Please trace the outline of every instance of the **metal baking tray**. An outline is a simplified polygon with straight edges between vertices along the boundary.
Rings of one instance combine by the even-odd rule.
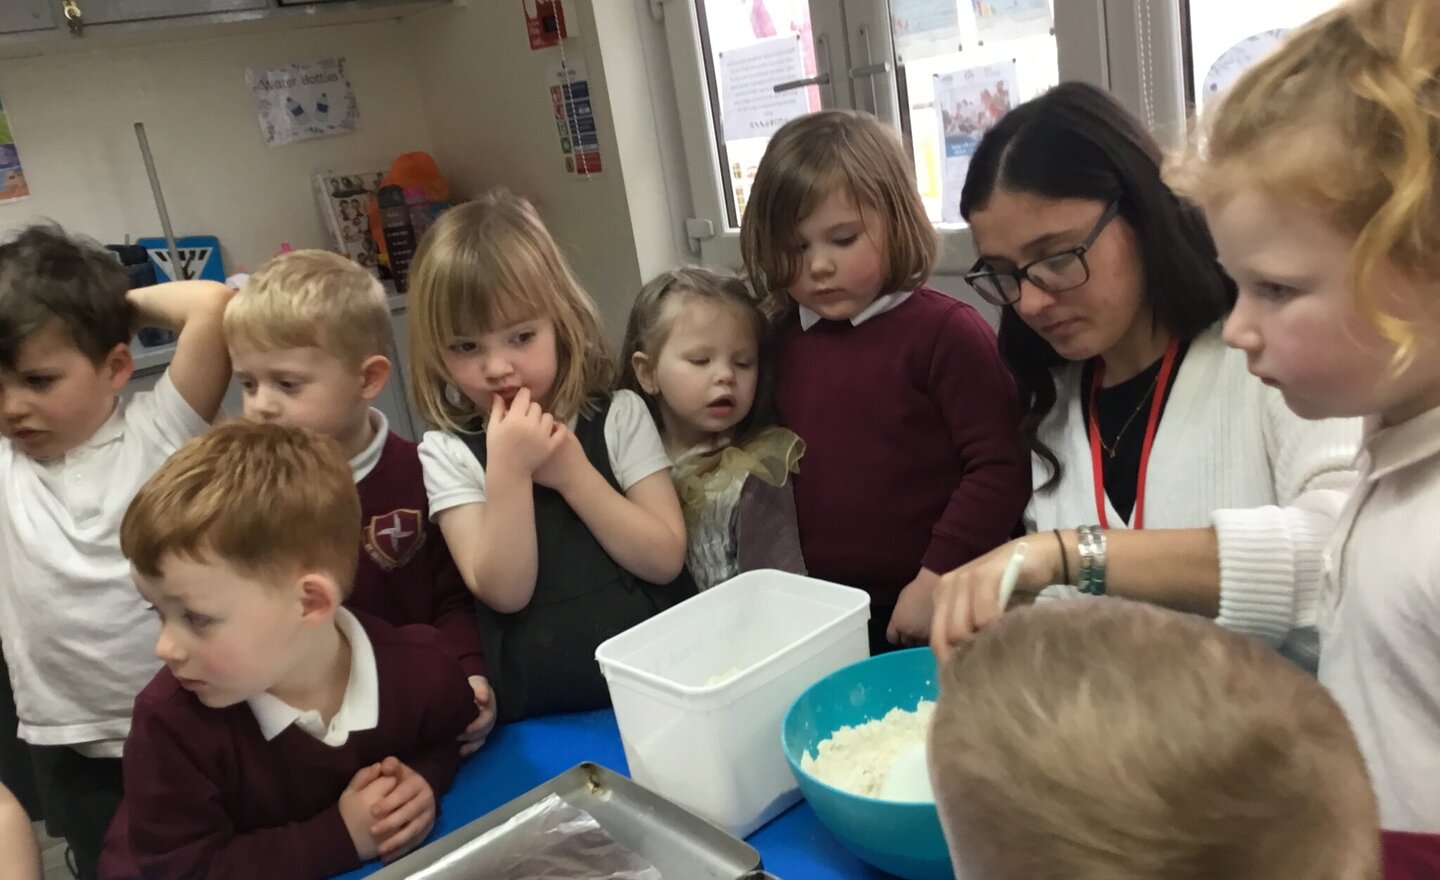
[[[473,839],[504,823],[552,794],[589,813],[615,841],[650,862],[668,880],[747,880],[752,877],[766,877],[758,851],[722,830],[621,775],[591,762],[581,764],[372,875],[373,880],[399,880],[430,866]],[[436,875],[436,880],[474,880],[462,861]]]

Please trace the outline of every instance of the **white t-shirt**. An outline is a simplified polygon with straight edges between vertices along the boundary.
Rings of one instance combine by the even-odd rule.
[[[643,479],[657,472],[668,470],[670,463],[658,430],[643,400],[634,391],[622,390],[615,392],[604,426],[604,433],[611,467],[622,490],[626,491]],[[486,500],[484,468],[462,439],[444,431],[427,431],[423,438],[419,450],[432,517],[447,509]],[[576,422],[573,418],[570,423],[572,430]]]
[[[160,667],[154,653],[158,622],[136,590],[118,538],[122,518],[134,494],[172,452],[209,426],[184,400],[166,374],[153,389],[122,403],[89,441],[57,460],[39,462],[16,451],[8,439],[0,438],[0,634],[15,695],[21,738],[35,745],[71,745],[92,756],[117,757],[130,725],[133,700]]]
[[[1332,692],[1353,727],[1377,795],[1382,829],[1440,834],[1440,542],[1440,411],[1439,407],[1387,429],[1369,423],[1361,464],[1361,483],[1347,505],[1324,556],[1326,575],[1321,588],[1319,619],[1321,639],[1319,678]]]

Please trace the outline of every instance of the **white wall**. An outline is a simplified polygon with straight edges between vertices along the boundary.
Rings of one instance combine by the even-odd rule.
[[[658,39],[658,27],[643,13],[644,0],[571,0],[565,8],[574,28],[565,52],[586,57],[604,165],[603,173],[587,180],[565,172],[553,120],[546,71],[559,49],[530,50],[520,4],[473,0],[467,6],[433,11],[405,22],[440,165],[462,192],[474,194],[493,186],[506,186],[533,200],[617,339],[642,280],[682,259],[681,219],[666,181],[674,174],[679,152],[665,149],[664,138],[678,143],[678,130],[663,134],[652,106],[673,117],[672,105],[652,100],[653,78],[669,76],[666,68],[647,61],[640,47]]]
[[[132,124],[144,121],[176,234],[218,234],[224,247],[227,270],[253,269],[287,240],[297,247],[325,247],[329,243],[308,181],[316,170],[383,170],[398,152],[434,149],[402,25],[387,21],[180,42],[176,33],[147,46],[100,46],[88,52],[0,61],[0,94],[12,125],[32,195],[27,201],[0,204],[0,230],[8,230],[42,215],[108,243],[161,232]],[[271,66],[335,55],[345,55],[360,109],[360,130],[354,134],[271,148],[264,144],[244,72],[247,66]]]

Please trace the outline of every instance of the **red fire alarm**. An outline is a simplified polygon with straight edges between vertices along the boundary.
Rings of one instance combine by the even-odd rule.
[[[567,36],[564,14],[561,0],[522,0],[531,50],[536,50],[557,45]]]

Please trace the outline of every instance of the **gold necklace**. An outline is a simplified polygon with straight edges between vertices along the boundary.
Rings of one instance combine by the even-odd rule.
[[[1118,444],[1147,402],[1151,400],[1158,384],[1159,371],[1157,371],[1148,390],[1112,440],[1110,444],[1106,444],[1103,438],[1097,433],[1101,445],[1109,459],[1113,460],[1118,452]],[[1097,425],[1100,416],[1096,412]]]

